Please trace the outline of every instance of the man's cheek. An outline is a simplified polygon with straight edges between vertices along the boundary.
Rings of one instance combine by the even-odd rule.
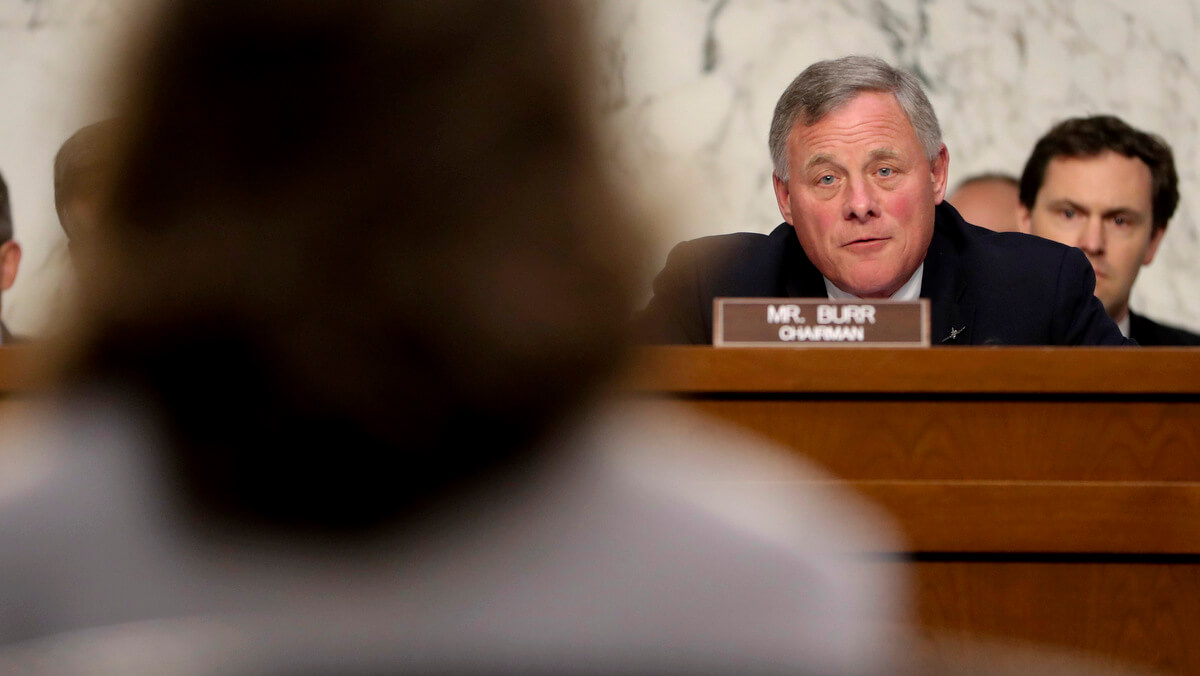
[[[886,203],[886,210],[900,225],[907,225],[913,216],[913,201],[909,196],[902,194],[896,194],[891,196]]]

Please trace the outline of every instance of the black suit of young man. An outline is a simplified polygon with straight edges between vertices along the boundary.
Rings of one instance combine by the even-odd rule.
[[[1159,323],[1130,311],[1130,338],[1142,346],[1200,346],[1200,335],[1180,328]]]
[[[935,229],[924,263],[920,297],[931,299],[933,345],[1129,345],[1094,294],[1095,276],[1089,263],[1080,250],[1021,233],[1000,233],[967,224],[948,203],[936,206]],[[715,297],[828,297],[821,273],[809,261],[791,225],[783,223],[768,235],[741,233],[702,238],[676,245],[655,282],[653,300],[636,318],[637,329],[644,343],[703,344],[712,342],[712,302]]]

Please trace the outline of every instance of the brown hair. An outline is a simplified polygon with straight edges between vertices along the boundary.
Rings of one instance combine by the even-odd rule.
[[[1150,170],[1152,187],[1151,193],[1154,229],[1165,229],[1179,202],[1178,178],[1171,148],[1161,137],[1135,129],[1116,116],[1100,115],[1090,117],[1068,119],[1052,127],[1036,144],[1025,166],[1020,182],[1019,198],[1022,205],[1032,210],[1041,187],[1050,161],[1058,157],[1077,158],[1094,157],[1107,151],[1142,160]]]
[[[634,228],[599,165],[580,50],[583,34],[569,5],[546,1],[180,0],[171,3],[130,71],[138,74],[122,117],[127,137],[104,223],[108,265],[88,289],[89,323],[76,377],[131,382],[150,395],[169,424],[181,477],[204,510],[299,528],[358,528],[392,520],[422,500],[514,461],[612,371],[623,346],[632,297]]]

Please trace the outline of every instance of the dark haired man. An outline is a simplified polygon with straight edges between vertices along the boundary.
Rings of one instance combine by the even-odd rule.
[[[1171,150],[1163,139],[1136,129],[1116,117],[1108,115],[1069,119],[1056,125],[1037,142],[1023,172],[1020,189],[1020,217],[1024,231],[1082,249],[1094,267],[1097,280],[1095,293],[1123,333],[1143,345],[1200,345],[1200,335],[1174,327],[1163,325],[1129,311],[1129,296],[1141,266],[1151,264],[1179,200],[1177,175]]]
[[[14,283],[18,270],[22,254],[21,247],[13,238],[14,231],[7,185],[2,177],[0,177],[0,292],[7,291]],[[12,334],[4,323],[0,321],[0,345],[10,345],[21,340]]]

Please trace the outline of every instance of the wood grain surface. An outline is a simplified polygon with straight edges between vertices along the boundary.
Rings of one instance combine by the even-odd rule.
[[[1021,641],[1101,655],[1168,673],[1200,674],[1200,643],[1191,638],[1200,626],[1200,349],[1043,348],[782,350],[662,346],[639,351],[623,384],[626,395],[648,409],[684,404],[759,434],[829,469],[838,481],[797,483],[793,490],[819,490],[828,483],[858,491],[890,511],[907,542],[876,565],[899,566],[913,578],[918,613],[925,631],[957,636],[976,641]]]
[[[1200,394],[1200,348],[934,348],[926,350],[867,348],[820,349],[716,348],[704,346],[641,347],[635,354],[623,387],[628,391],[689,393],[700,392],[811,393],[815,392],[934,393],[1153,393]]]

